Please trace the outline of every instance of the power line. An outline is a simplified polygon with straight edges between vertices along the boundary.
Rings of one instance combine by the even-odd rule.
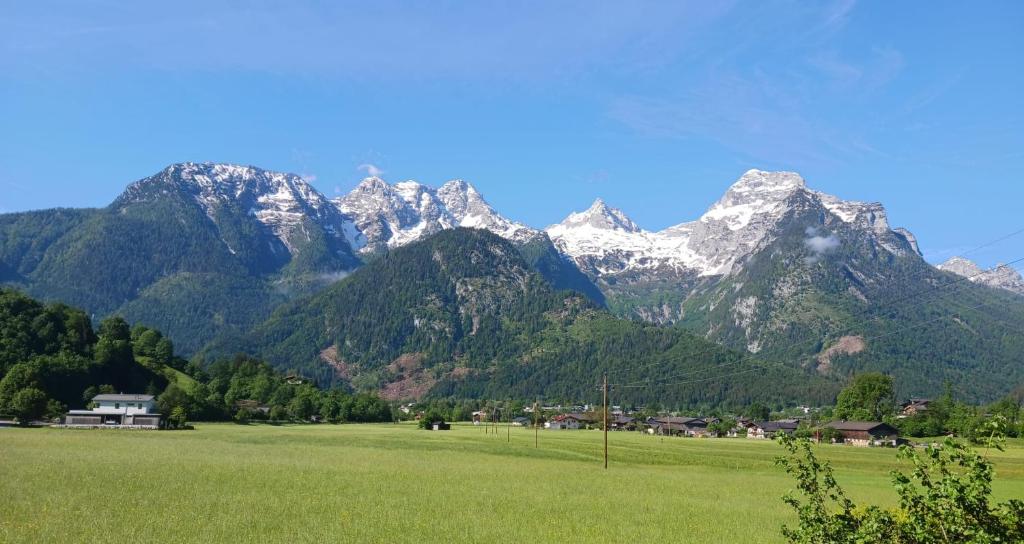
[[[988,247],[1017,235],[1024,233],[1024,228],[1013,232],[997,239],[985,243],[968,250],[959,254],[961,256],[967,255],[975,252],[981,249]]]

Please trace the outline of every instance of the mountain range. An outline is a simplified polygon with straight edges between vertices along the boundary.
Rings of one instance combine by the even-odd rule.
[[[883,370],[902,378],[909,393],[932,393],[946,380],[956,383],[969,398],[987,398],[1023,379],[1018,360],[1024,349],[1024,280],[1009,266],[986,272],[960,257],[934,268],[922,259],[915,237],[907,229],[890,227],[882,204],[847,201],[810,189],[799,175],[789,172],[746,171],[700,218],[655,232],[644,230],[622,212],[597,199],[591,207],[545,229],[535,229],[498,214],[471,184],[455,179],[435,189],[412,181],[390,184],[377,177],[366,178],[349,194],[331,201],[298,176],[236,165],[181,163],[133,183],[110,206],[100,209],[58,209],[0,215],[0,279],[45,300],[60,300],[86,308],[97,317],[116,313],[163,330],[184,353],[217,354],[231,349],[255,351],[282,369],[301,369],[326,381],[346,381],[354,386],[403,390],[408,368],[416,369],[415,394],[495,393],[503,371],[529,382],[533,373],[511,372],[509,365],[533,349],[500,331],[531,335],[546,329],[536,324],[566,300],[563,289],[579,293],[586,309],[613,321],[642,320],[677,334],[693,335],[793,370],[804,385],[817,376],[835,381],[857,370]],[[478,259],[472,281],[424,256],[424,246],[456,260],[458,244],[480,244],[463,230],[489,230],[485,251],[467,252]],[[540,300],[528,312],[510,302],[508,284],[531,285],[535,276],[542,286],[520,296]],[[506,346],[484,356],[472,351],[482,322]],[[474,303],[465,307],[465,286],[472,285]],[[386,313],[405,316],[388,329]],[[384,301],[372,319],[373,296]],[[348,348],[357,337],[365,349]],[[474,314],[480,323],[461,322]]]

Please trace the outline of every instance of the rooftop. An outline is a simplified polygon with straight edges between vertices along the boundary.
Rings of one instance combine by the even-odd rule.
[[[93,397],[93,401],[125,401],[142,402],[151,401],[154,399],[154,395],[139,394],[100,394]]]
[[[838,430],[853,431],[867,431],[886,424],[882,422],[860,421],[838,421],[829,423],[826,425]]]

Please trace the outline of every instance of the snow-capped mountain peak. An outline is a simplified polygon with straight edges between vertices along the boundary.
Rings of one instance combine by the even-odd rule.
[[[603,199],[597,198],[588,209],[582,212],[573,212],[559,224],[566,228],[581,227],[586,226],[594,229],[615,230],[631,233],[639,233],[643,230],[619,209],[608,206]]]
[[[806,182],[799,173],[787,171],[767,171],[756,169],[749,169],[738,180],[731,185],[725,194],[755,194],[761,196],[774,193],[779,194],[788,194],[795,190],[806,187]]]
[[[753,169],[744,173],[726,192],[721,199],[705,212],[699,221],[706,222],[721,222],[733,230],[739,230],[749,225],[756,214],[780,211],[785,201],[797,191],[805,189],[806,185],[801,175],[791,172],[769,172]]]
[[[935,268],[949,272],[968,279],[972,282],[986,285],[1024,295],[1024,277],[1015,269],[1009,266],[1001,264],[989,270],[983,269],[971,260],[958,256],[954,256]]]
[[[525,241],[538,233],[523,224],[508,220],[495,211],[472,185],[462,180],[452,180],[436,189],[412,180],[390,184],[379,178],[368,178],[362,182],[348,195],[334,200],[335,205],[344,213],[352,217],[368,242],[362,251],[367,253],[390,247],[398,247],[439,231],[460,226],[486,229],[511,240]]]
[[[981,275],[984,271],[977,264],[970,260],[959,256],[955,256],[936,266],[941,270],[951,272],[964,277],[971,277]]]
[[[487,203],[476,189],[469,183],[460,179],[445,182],[436,192],[438,198],[442,201],[453,216],[460,219],[472,214],[479,215],[485,215],[496,214],[492,207]]]
[[[156,175],[132,183],[112,205],[122,209],[135,205],[158,200],[169,194],[178,194],[200,207],[213,224],[220,228],[220,216],[225,213],[250,216],[270,230],[271,234],[279,240],[290,253],[294,253],[301,236],[308,239],[309,234],[305,229],[305,221],[311,221],[322,228],[329,236],[344,238],[350,247],[357,247],[363,242],[350,221],[337,211],[328,199],[298,175],[265,170],[252,166],[205,162],[201,163],[187,162],[170,165]],[[228,249],[234,253],[235,249],[228,245]]]
[[[448,181],[436,191],[437,196],[460,227],[487,229],[507,239],[520,242],[525,241],[537,235],[538,231],[523,224],[508,219],[497,213],[476,189],[473,185],[461,179]]]
[[[889,232],[882,205],[848,201],[808,189],[805,180],[795,172],[771,172],[754,169],[745,172],[698,220],[679,224],[657,232],[643,231],[619,211],[609,207],[599,198],[587,211],[572,214],[559,224],[548,227],[547,232],[558,247],[584,269],[611,274],[629,271],[669,269],[685,275],[710,276],[729,274],[740,260],[760,247],[794,206],[817,206],[832,213],[833,220],[873,230],[880,235],[880,244],[893,253],[903,254],[905,245],[891,242],[884,233]],[[913,236],[905,231],[899,234],[913,247]]]

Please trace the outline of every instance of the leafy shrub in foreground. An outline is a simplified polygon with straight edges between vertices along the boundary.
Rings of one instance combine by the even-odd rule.
[[[782,526],[783,535],[792,543],[846,543],[885,542],[915,544],[922,543],[987,543],[1024,541],[1024,502],[1016,499],[994,505],[990,504],[991,484],[994,472],[992,462],[963,443],[948,439],[941,445],[927,447],[923,453],[905,445],[899,449],[899,458],[914,465],[909,475],[893,470],[893,485],[899,497],[899,507],[885,509],[872,505],[860,508],[848,497],[835,479],[830,464],[817,460],[810,441],[783,436],[780,441],[789,454],[777,459],[776,463],[795,476],[802,500],[788,493],[783,500],[798,513],[798,527]],[[1001,449],[1001,444],[992,437],[989,442],[991,446]]]

